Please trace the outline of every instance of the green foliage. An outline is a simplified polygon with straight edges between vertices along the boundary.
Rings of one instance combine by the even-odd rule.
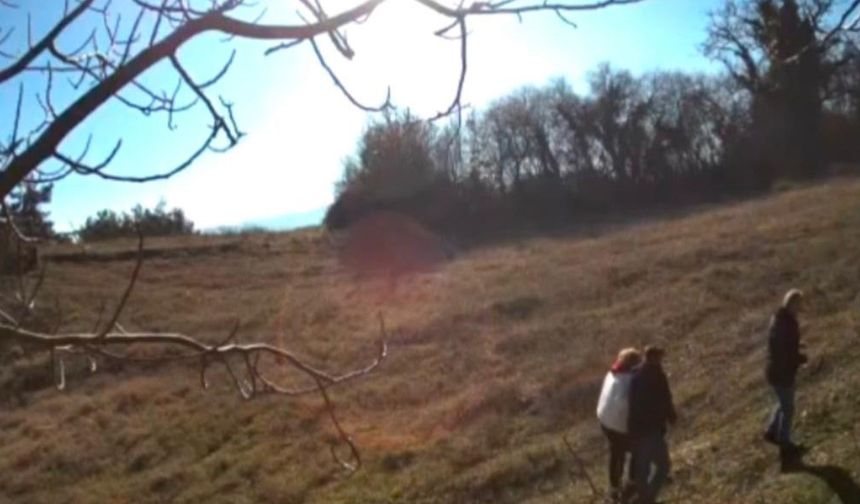
[[[50,202],[52,194],[52,184],[46,184],[40,185],[28,179],[13,190],[7,203],[7,208],[13,222],[18,231],[26,237],[39,239],[60,238],[54,232],[52,222],[48,219],[49,213],[41,209],[43,205]],[[4,224],[0,230],[0,274],[15,274],[28,272],[37,266],[37,251],[34,245],[21,240],[17,235],[8,225]]]
[[[40,185],[28,180],[17,187],[11,194],[10,201],[8,205],[9,211],[19,230],[27,237],[40,238],[50,238],[54,237],[53,224],[49,219],[49,212],[42,210],[43,205],[50,203],[52,195],[53,184]]]
[[[220,226],[211,230],[204,231],[204,234],[219,236],[246,236],[264,234],[271,234],[273,231],[262,226],[251,224],[245,224],[247,225],[235,226]]]
[[[399,199],[411,196],[433,182],[437,175],[434,162],[431,157],[436,131],[432,125],[414,118],[408,113],[387,117],[381,122],[372,123],[365,132],[359,143],[357,156],[347,160],[342,181],[338,185],[338,189],[341,193],[347,190],[358,190],[374,198],[387,199]]]
[[[181,209],[177,208],[166,210],[166,204],[163,200],[158,203],[154,209],[147,209],[138,203],[129,213],[120,213],[107,209],[99,211],[94,217],[89,217],[82,228],[77,232],[80,239],[87,242],[114,238],[136,236],[139,230],[145,236],[165,236],[194,234],[194,223],[189,220]]]
[[[441,226],[455,213],[452,208],[458,204],[455,167],[450,148],[456,144],[450,129],[441,129],[424,121],[416,120],[408,112],[385,117],[382,121],[370,123],[359,142],[356,155],[346,160],[343,177],[337,186],[338,199],[329,209],[325,218],[326,226],[334,229],[347,226],[367,213],[378,210],[393,210],[408,214],[427,224]]]

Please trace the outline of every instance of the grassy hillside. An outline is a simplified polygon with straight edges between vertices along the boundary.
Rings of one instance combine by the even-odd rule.
[[[317,397],[290,400],[271,396],[242,403],[223,375],[212,374],[213,390],[200,390],[195,368],[110,366],[94,376],[73,376],[66,393],[45,386],[45,365],[29,358],[3,370],[5,383],[15,379],[28,390],[24,404],[5,396],[0,415],[0,502],[224,502],[525,503],[590,502],[590,488],[560,437],[566,433],[598,485],[605,486],[605,445],[592,415],[602,375],[619,347],[657,342],[668,348],[666,363],[682,419],[670,435],[675,481],[665,492],[671,502],[736,503],[856,503],[860,457],[860,181],[840,180],[758,200],[584,236],[576,233],[515,241],[466,251],[437,269],[396,282],[357,277],[342,267],[327,238],[318,231],[214,240],[203,237],[155,243],[123,321],[129,329],[182,331],[212,341],[223,339],[237,316],[243,321],[240,339],[279,342],[326,369],[339,369],[371,359],[377,334],[375,315],[381,309],[391,329],[390,356],[376,375],[333,392],[343,421],[363,451],[365,467],[347,479],[331,461],[327,446],[333,435]],[[809,300],[802,326],[811,361],[799,380],[797,433],[814,447],[806,459],[818,469],[785,476],[777,471],[775,450],[758,440],[771,400],[763,379],[764,337],[768,317],[786,288],[803,287]],[[115,301],[134,262],[123,252],[133,244],[118,242],[88,250],[89,259],[53,263],[42,299],[61,299],[67,329],[91,329],[102,299]],[[48,251],[67,256],[75,250]]]

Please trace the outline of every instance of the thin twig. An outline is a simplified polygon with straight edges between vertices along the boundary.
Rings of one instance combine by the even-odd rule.
[[[137,260],[126,288],[110,319],[102,331],[97,334],[95,339],[102,339],[106,337],[109,332],[113,330],[122,312],[126,305],[133,290],[143,263],[144,236],[138,226],[138,235]]]
[[[577,453],[573,446],[568,439],[566,435],[562,435],[563,441],[568,451],[578,466],[581,475],[586,481],[590,487],[593,503],[601,498],[601,493],[596,486],[588,471],[585,463]]]
[[[368,106],[358,101],[341,81],[333,70],[328,64],[324,58],[318,46],[312,37],[309,41],[317,58],[319,63],[328,74],[336,86],[342,93],[353,105],[362,110],[368,112],[381,112],[386,110],[392,108],[391,99],[391,91],[389,86],[385,99],[381,105],[377,106]]]

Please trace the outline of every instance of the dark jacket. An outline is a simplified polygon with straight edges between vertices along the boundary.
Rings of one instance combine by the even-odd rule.
[[[665,433],[667,422],[675,422],[676,414],[667,378],[662,368],[659,364],[645,362],[634,370],[630,392],[630,404],[628,422],[628,431],[633,436],[638,436],[657,433]]]
[[[807,360],[800,352],[800,339],[798,322],[792,313],[784,308],[780,308],[772,317],[769,330],[768,347],[768,355],[766,373],[767,380],[772,386],[787,387],[794,386],[797,369]]]

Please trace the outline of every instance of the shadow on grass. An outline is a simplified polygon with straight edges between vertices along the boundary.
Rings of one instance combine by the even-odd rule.
[[[843,504],[853,504],[860,503],[860,488],[849,472],[840,467],[827,465],[821,466],[814,466],[803,464],[798,468],[798,471],[807,473],[820,479],[827,484],[830,489],[837,495]]]

